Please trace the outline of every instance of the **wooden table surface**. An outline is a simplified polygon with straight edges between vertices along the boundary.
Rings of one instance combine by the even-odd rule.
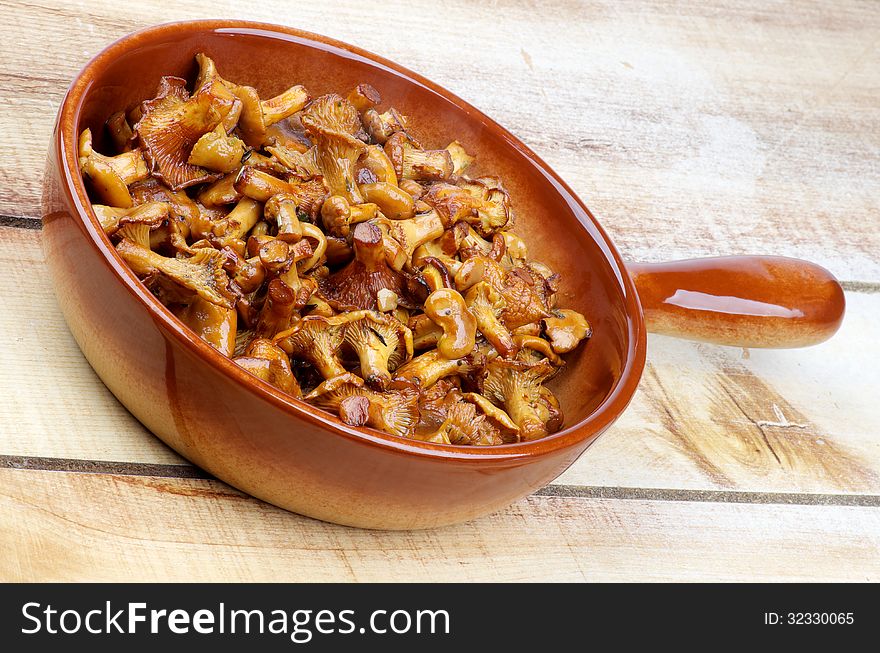
[[[0,18],[7,29],[0,46],[0,309],[6,336],[0,351],[0,580],[880,580],[880,13],[876,1],[807,2],[725,1],[494,2],[389,0],[381,5],[360,1],[299,3],[180,0],[119,3],[108,0],[0,2]],[[805,350],[741,350],[651,336],[642,384],[626,414],[555,483],[495,515],[463,525],[425,532],[369,532],[320,523],[254,500],[193,468],[144,429],[102,385],[78,350],[60,314],[44,267],[40,241],[40,189],[45,153],[58,104],[75,72],[104,45],[134,29],[169,20],[219,16],[279,22],[339,38],[403,63],[461,95],[509,128],[551,164],[590,205],[626,257],[639,260],[741,253],[781,254],[813,259],[843,279],[849,308],[841,332],[826,344]]]

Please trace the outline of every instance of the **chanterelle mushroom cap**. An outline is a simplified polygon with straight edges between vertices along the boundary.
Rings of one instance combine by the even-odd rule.
[[[439,380],[431,386],[421,390],[419,401],[420,419],[420,430],[428,429],[435,430],[447,417],[449,408],[453,405],[462,401],[462,395],[460,391],[460,379],[456,377],[449,377]]]
[[[174,77],[162,77],[156,98],[142,103],[143,115],[133,128],[144,151],[145,157],[153,175],[161,179],[174,190],[217,179],[218,174],[187,162],[194,146],[202,136],[215,128],[232,107],[233,101],[212,92],[213,86],[203,86],[191,98],[186,90],[186,80]]]
[[[447,444],[470,445],[501,445],[504,441],[498,428],[487,419],[486,415],[478,413],[476,406],[472,403],[463,402],[453,404],[448,411],[446,419],[437,430],[419,438],[427,441]]]
[[[513,225],[509,194],[504,188],[497,177],[482,177],[475,179],[465,178],[459,180],[458,185],[468,192],[477,200],[476,213],[476,219],[471,221],[473,226],[481,236],[488,237],[504,228],[509,228]]]
[[[153,228],[157,227],[169,217],[169,203],[155,201],[145,203],[131,208],[125,209],[93,204],[92,207],[107,235],[112,235],[122,226],[131,223],[143,223]]]
[[[177,317],[205,341],[225,356],[232,356],[234,352],[237,323],[237,313],[235,309],[217,305],[196,295],[189,303],[172,310]]]
[[[349,374],[343,383],[328,385],[307,395],[305,399],[320,408],[337,412],[342,420],[353,426],[369,426],[402,437],[410,437],[419,419],[418,399],[419,395],[418,389],[411,384],[396,382],[391,384],[386,392],[377,392],[357,383],[358,377]]]
[[[102,155],[93,149],[91,130],[87,128],[81,133],[78,143],[78,153],[81,172],[90,180],[92,189],[101,201],[114,207],[127,208],[131,206],[132,200],[128,190],[128,185],[146,179],[150,174],[140,149],[129,150],[112,157]]]
[[[387,266],[382,234],[377,226],[368,222],[357,224],[354,230],[353,239],[355,258],[345,267],[337,272],[319,280],[319,288],[325,299],[341,309],[376,309],[378,290],[385,289],[393,291],[401,298],[404,294],[404,282],[402,276]]]
[[[509,330],[551,316],[540,295],[530,283],[531,277],[521,274],[518,267],[507,272],[498,262],[484,256],[473,256],[463,263],[455,277],[455,284],[462,291],[481,281],[488,283],[500,294],[504,301],[504,310],[499,318]]]
[[[360,363],[361,375],[370,386],[381,388],[386,387],[391,380],[391,374],[399,365],[412,357],[413,353],[412,331],[393,317],[374,311],[358,311],[347,315],[349,319],[345,326],[345,342],[355,351]]]
[[[363,112],[362,121],[365,129],[372,141],[383,145],[391,135],[400,131],[405,131],[407,125],[408,119],[393,107],[381,114],[373,108],[368,108]]]
[[[265,148],[272,156],[272,158],[285,168],[289,174],[305,181],[323,176],[317,162],[317,147],[312,147],[305,152],[300,152],[281,144],[274,144]]]
[[[175,232],[180,235],[180,243],[174,243],[176,249],[185,251],[186,238],[198,233],[198,237],[203,237],[206,231],[210,231],[211,223],[209,219],[203,216],[198,204],[188,197],[185,191],[173,191],[156,179],[150,178],[131,185],[129,190],[135,206],[155,201],[167,203],[169,207],[169,223],[175,223]]]
[[[199,72],[194,85],[196,92],[206,87],[212,93],[220,96],[231,101],[232,105],[229,111],[224,117],[222,123],[224,128],[227,133],[231,132],[236,126],[242,111],[242,102],[231,92],[237,85],[222,78],[217,71],[214,61],[203,53],[197,53],[195,58],[199,66]]]
[[[344,315],[330,318],[311,315],[301,319],[294,327],[275,336],[274,342],[292,357],[304,359],[312,364],[325,379],[330,379],[347,373],[338,357],[338,352],[343,342],[345,324],[348,318]]]
[[[468,392],[461,394],[462,398],[476,405],[491,422],[495,425],[505,442],[515,442],[519,441],[519,427],[506,412],[494,404],[489,399],[478,393]]]
[[[534,363],[499,358],[487,363],[481,385],[481,393],[497,405],[502,406],[519,428],[521,440],[528,441],[542,438],[561,427],[562,421],[557,402],[556,413],[552,413],[548,395],[549,391],[541,385],[556,373],[557,369],[546,358]]]
[[[464,170],[470,166],[476,158],[467,153],[463,146],[459,141],[455,140],[445,147],[450,154],[453,164],[453,177],[457,177],[462,174]]]
[[[545,332],[554,351],[559,354],[570,352],[577,347],[581,340],[588,338],[592,335],[592,328],[584,316],[578,312],[570,309],[557,309],[553,311],[553,316],[543,319]]]
[[[205,300],[230,309],[234,306],[234,298],[229,288],[229,279],[223,268],[224,257],[219,251],[209,248],[197,249],[191,258],[168,258],[154,252],[149,247],[149,226],[145,224],[130,224],[121,228],[117,234],[122,237],[116,247],[117,251],[126,261],[135,273],[142,276],[159,273],[197,294]]]
[[[465,189],[448,183],[439,182],[431,185],[428,190],[420,199],[435,209],[443,222],[445,228],[450,228],[460,221],[467,221],[472,222],[478,207],[482,207],[482,201]]]
[[[564,366],[565,362],[553,349],[550,342],[536,335],[524,334],[518,334],[513,337],[519,349],[520,354],[524,354],[519,358],[522,360],[545,358],[556,367]]]
[[[254,338],[248,344],[242,357],[237,357],[233,359],[240,366],[292,396],[301,398],[302,392],[298,383],[292,372],[289,360],[286,353],[267,339]]]
[[[442,328],[444,334],[438,339],[437,348],[445,357],[454,359],[462,357],[470,353],[475,345],[476,330],[478,325],[476,318],[467,308],[464,298],[456,291],[450,288],[443,287],[433,291],[425,301],[424,310],[429,319]]]
[[[314,141],[317,147],[317,160],[331,194],[344,196],[351,204],[359,204],[363,202],[355,177],[355,164],[366,148],[365,143],[356,137],[362,130],[359,114],[353,105],[347,100],[336,94],[320,96],[312,101],[303,112],[301,119],[305,130]]]

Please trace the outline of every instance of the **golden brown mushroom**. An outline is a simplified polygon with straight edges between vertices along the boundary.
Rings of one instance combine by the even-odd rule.
[[[330,195],[323,203],[321,210],[322,222],[325,230],[331,235],[344,238],[349,236],[352,226],[378,217],[379,208],[376,204],[368,203],[351,206],[346,198],[340,195]]]
[[[365,130],[373,142],[381,145],[385,144],[388,139],[392,134],[406,130],[407,120],[406,116],[399,113],[396,109],[392,108],[381,114],[372,107],[363,112],[362,122]]]
[[[404,132],[396,132],[388,138],[384,145],[385,151],[394,166],[397,177],[419,181],[438,181],[450,179],[453,172],[453,163],[452,158],[448,150],[424,150]]]
[[[377,145],[368,145],[364,153],[358,161],[357,166],[358,171],[357,175],[359,183],[374,183],[377,182],[388,183],[394,186],[398,186],[398,179],[393,164],[386,154],[383,148]],[[366,180],[361,181],[362,178]]]
[[[455,285],[460,290],[465,290],[482,281],[487,283],[504,299],[504,308],[500,319],[509,330],[551,316],[540,295],[530,283],[534,279],[523,274],[521,267],[507,271],[497,262],[485,256],[473,256],[462,264],[455,276]]]
[[[408,325],[413,334],[413,340],[414,348],[418,350],[428,349],[436,346],[440,339],[444,334],[443,329],[431,320],[427,314],[420,314],[409,318]]]
[[[487,364],[481,386],[482,393],[494,403],[504,409],[519,428],[521,440],[528,441],[542,438],[562,427],[562,415],[555,397],[542,384],[556,373],[557,369],[545,359],[532,363],[497,358]]]
[[[218,173],[229,173],[237,170],[245,153],[245,145],[241,140],[233,136],[228,136],[222,122],[213,130],[200,137],[193,147],[187,161],[190,165],[204,168]]]
[[[212,93],[224,98],[232,103],[230,110],[223,118],[222,123],[227,133],[232,132],[239,120],[242,110],[242,103],[231,91],[237,85],[223,79],[218,73],[214,61],[203,53],[197,53],[195,59],[200,69],[194,85],[196,92],[206,88]]]
[[[474,349],[478,321],[468,308],[464,298],[455,290],[448,288],[439,288],[430,294],[424,304],[424,309],[426,316],[443,330],[443,335],[438,339],[437,347],[441,354],[447,358],[456,359],[464,357]]]
[[[238,122],[238,126],[246,143],[251,147],[258,148],[264,145],[267,141],[267,128],[272,125],[302,109],[309,100],[309,96],[304,87],[298,85],[290,88],[279,95],[268,100],[261,101],[256,89],[248,86],[235,85],[231,90],[235,97],[242,103],[242,109]]]
[[[377,294],[380,289],[387,289],[393,291],[400,297],[405,291],[401,275],[387,266],[382,234],[375,224],[366,222],[358,224],[354,230],[353,239],[355,259],[341,270],[319,281],[319,287],[324,297],[339,306],[360,309],[375,309],[377,305]]]
[[[347,373],[338,357],[338,352],[344,340],[346,316],[327,318],[309,314],[290,329],[276,335],[274,342],[290,356],[303,359],[312,364],[325,380]]]
[[[189,327],[205,341],[225,356],[231,357],[234,352],[237,327],[237,314],[236,309],[218,305],[197,295],[191,303],[178,309],[175,313],[180,320]]]
[[[430,387],[440,379],[457,374],[465,375],[480,369],[485,365],[485,356],[475,350],[470,354],[460,359],[450,359],[445,357],[438,350],[434,349],[414,358],[399,368],[395,373],[395,377],[414,382],[423,388]]]
[[[362,204],[363,199],[357,186],[355,174],[355,164],[367,146],[355,136],[361,131],[360,119],[356,109],[350,102],[335,94],[321,96],[312,101],[303,112],[301,120],[307,132],[313,139],[317,147],[317,161],[324,175],[324,179],[331,193],[345,197],[352,204]]]
[[[237,357],[233,359],[238,365],[260,378],[277,387],[284,392],[294,397],[302,397],[302,391],[295,377],[292,372],[289,360],[285,352],[268,340],[259,338],[255,338],[249,342],[243,356]]]
[[[265,271],[258,256],[246,260],[241,254],[229,247],[225,247],[220,251],[224,256],[223,266],[242,293],[253,293],[263,285],[266,277]]]
[[[202,188],[198,194],[198,201],[202,204],[208,207],[217,207],[236,203],[244,196],[235,187],[235,182],[237,178],[237,173],[231,173],[221,177],[216,181]]]
[[[420,435],[419,439],[431,442],[446,444],[473,445],[498,445],[504,442],[498,429],[490,423],[486,416],[478,413],[474,403],[456,403],[450,407],[446,419],[434,433]]]
[[[192,96],[186,91],[186,80],[174,77],[162,77],[156,98],[141,103],[142,116],[133,129],[143,150],[152,174],[169,185],[172,190],[177,190],[218,178],[218,174],[189,163],[188,160],[194,146],[204,134],[212,131],[232,108],[232,100],[214,93],[212,86],[203,86]]]
[[[295,307],[296,299],[296,293],[281,280],[276,278],[268,282],[266,297],[254,330],[255,335],[260,338],[272,339],[275,335],[289,328]]]
[[[127,119],[124,111],[120,111],[111,115],[105,123],[108,132],[118,153],[129,152],[132,148],[132,144],[135,138],[134,134]]]
[[[80,135],[78,146],[78,153],[81,172],[90,182],[91,188],[100,199],[111,206],[125,208],[130,208],[132,201],[128,189],[129,185],[147,178],[149,174],[146,162],[140,149],[129,150],[110,158],[97,152],[93,148],[91,131],[87,128]]]
[[[260,203],[248,197],[242,197],[233,209],[222,219],[214,223],[212,231],[222,242],[227,239],[243,239],[248,232],[256,225],[261,216],[261,207]]]
[[[447,145],[445,149],[449,152],[453,163],[453,176],[458,176],[473,163],[475,157],[468,154],[460,142],[456,140]]]
[[[369,426],[402,437],[410,437],[419,420],[418,399],[419,394],[417,388],[407,383],[393,383],[386,392],[378,392],[359,385],[348,378],[345,383],[336,384],[328,388],[324,385],[306,396],[306,400],[323,409],[337,412],[343,421],[354,426]]]
[[[582,340],[590,337],[592,333],[592,328],[584,316],[576,311],[569,309],[555,309],[552,316],[543,319],[545,333],[550,339],[550,343],[554,351],[558,354],[568,353],[574,349]]]
[[[411,219],[405,220],[395,220],[379,219],[375,221],[392,239],[398,243],[405,256],[404,266],[409,266],[416,248],[425,243],[440,237],[443,233],[443,225],[436,211],[431,212],[418,215]]]
[[[317,148],[313,147],[304,152],[300,152],[284,145],[276,144],[265,148],[272,156],[272,158],[284,167],[290,175],[297,177],[302,180],[306,181],[323,176],[317,161]]]
[[[131,223],[143,223],[153,228],[157,227],[169,217],[169,203],[153,201],[126,209],[93,204],[92,207],[98,218],[104,231],[108,236],[116,233],[120,226]]]
[[[409,329],[394,318],[374,311],[357,311],[348,315],[349,320],[345,326],[345,341],[356,354],[360,363],[360,375],[371,387],[383,389],[391,382],[391,373],[402,363],[410,359],[413,354],[412,334]]]
[[[233,308],[234,300],[229,287],[229,279],[223,268],[223,256],[219,251],[206,248],[197,250],[191,258],[167,258],[151,250],[149,244],[149,227],[144,224],[130,224],[121,228],[117,234],[122,238],[115,248],[136,274],[143,276],[159,273],[210,302],[225,308]]]
[[[444,225],[447,229],[462,221],[473,221],[481,201],[466,190],[448,183],[439,182],[431,185],[421,199],[436,210]]]
[[[238,171],[233,182],[234,189],[239,193],[256,201],[265,202],[277,194],[291,193],[291,186],[285,181],[249,165],[245,165]]]
[[[476,405],[489,421],[493,423],[503,438],[504,442],[515,442],[519,441],[519,427],[506,412],[494,404],[488,399],[479,393],[471,392],[465,392],[460,395],[463,399]]]
[[[480,282],[469,288],[464,297],[465,301],[470,312],[474,317],[479,330],[498,352],[501,356],[506,357],[514,355],[518,349],[517,345],[509,331],[501,321],[506,305],[504,297],[492,286],[485,282]]]
[[[378,91],[372,85],[364,83],[358,85],[348,94],[347,99],[355,108],[358,112],[362,113],[378,105],[381,101],[381,97]]]
[[[473,226],[481,236],[488,237],[502,229],[511,227],[513,223],[509,195],[497,177],[482,177],[474,179],[464,178],[457,183],[480,202],[476,208],[477,219],[473,221]]]
[[[373,203],[378,206],[384,216],[392,220],[404,220],[412,218],[415,212],[413,197],[392,183],[379,181],[374,183],[361,184],[360,190],[365,202]]]

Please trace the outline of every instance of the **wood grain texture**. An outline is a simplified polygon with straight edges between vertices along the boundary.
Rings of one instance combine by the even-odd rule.
[[[170,20],[220,16],[279,22],[337,37],[401,62],[454,91],[504,124],[548,161],[588,203],[626,256],[647,260],[734,253],[786,254],[819,262],[846,280],[880,283],[880,88],[879,11],[871,0],[836,3],[750,0],[741,3],[647,0],[636,2],[495,2],[478,7],[464,0],[437,3],[389,0],[381,13],[408,25],[390,38],[373,4],[353,1],[297,4],[295,12],[282,0],[246,4],[225,0],[215,2],[142,0],[121,11],[111,0],[0,2],[19,36],[0,42],[0,148],[18,153],[0,163],[0,214],[37,217],[42,166],[55,112],[69,81],[87,60],[109,42],[137,28]]]
[[[251,581],[467,581],[786,580],[870,581],[880,579],[880,512],[874,508],[722,504],[689,502],[531,497],[498,514],[466,524],[434,531],[402,533],[366,531],[325,524],[276,509],[211,480],[163,479],[0,469],[0,581],[154,580]]]
[[[684,0],[497,2],[389,0],[381,7],[352,0],[316,3],[142,0],[124,7],[109,0],[0,0],[0,17],[16,36],[0,40],[0,149],[16,154],[0,161],[0,316],[7,335],[0,358],[0,581],[29,580],[844,580],[880,581],[880,409],[876,400],[880,381],[880,102],[880,14],[873,0],[744,2]],[[848,312],[839,335],[817,348],[791,351],[745,351],[650,336],[648,366],[632,404],[616,425],[549,488],[495,515],[460,526],[427,532],[378,534],[311,521],[252,499],[194,469],[144,429],[96,378],[66,328],[44,271],[37,227],[42,170],[55,112],[71,79],[85,62],[111,41],[135,29],[164,21],[220,16],[283,23],[347,41],[407,65],[477,105],[536,150],[584,198],[627,258],[649,260],[738,253],[786,254],[819,262],[846,281]],[[389,15],[408,28],[388,33]]]
[[[880,317],[880,294],[848,293],[849,312],[839,335],[821,346],[802,350],[751,350],[746,359],[742,349],[715,347],[652,335],[649,344],[649,363],[634,401],[618,422],[557,481],[569,485],[738,490],[754,492],[802,492],[880,494],[880,415],[875,404],[876,388],[880,387],[880,367],[864,366],[858,379],[847,373],[867,359],[880,360],[880,343],[873,335]],[[10,273],[0,276],[0,320],[6,320],[13,346],[0,348],[0,368],[40,371],[0,378],[0,425],[14,425],[0,439],[0,455],[29,456],[180,465],[184,461],[143,428],[106,389],[88,365],[70,335],[55,300],[42,259],[38,231],[0,227],[0,261]]]

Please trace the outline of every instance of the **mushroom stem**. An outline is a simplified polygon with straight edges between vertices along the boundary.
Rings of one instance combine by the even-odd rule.
[[[438,349],[446,358],[457,359],[467,355],[474,349],[477,321],[472,313],[468,309],[462,296],[454,290],[447,288],[440,288],[429,295],[424,305],[425,314],[435,323],[443,329],[443,336],[439,338],[437,345]]]
[[[353,245],[356,259],[363,264],[368,272],[374,272],[386,268],[385,255],[381,230],[377,226],[371,223],[361,223],[356,226],[353,236]]]
[[[418,383],[421,388],[428,388],[441,378],[457,374],[466,374],[482,367],[485,359],[481,356],[476,356],[472,354],[460,359],[450,359],[446,357],[438,350],[431,350],[411,360],[397,370],[395,377]]]
[[[150,250],[148,246],[134,242],[124,237],[117,245],[116,250],[129,265],[135,273],[143,276],[159,272],[172,279],[212,303],[229,308],[233,306],[228,288],[228,278],[222,266],[222,256],[219,251],[210,248],[197,250],[195,255],[189,258],[167,258]]]
[[[269,282],[265,301],[254,330],[258,338],[271,338],[289,327],[295,306],[296,293],[277,277]]]
[[[290,185],[286,182],[251,166],[243,166],[235,178],[233,185],[236,191],[254,200],[261,202],[267,202],[273,195],[291,192]]]

